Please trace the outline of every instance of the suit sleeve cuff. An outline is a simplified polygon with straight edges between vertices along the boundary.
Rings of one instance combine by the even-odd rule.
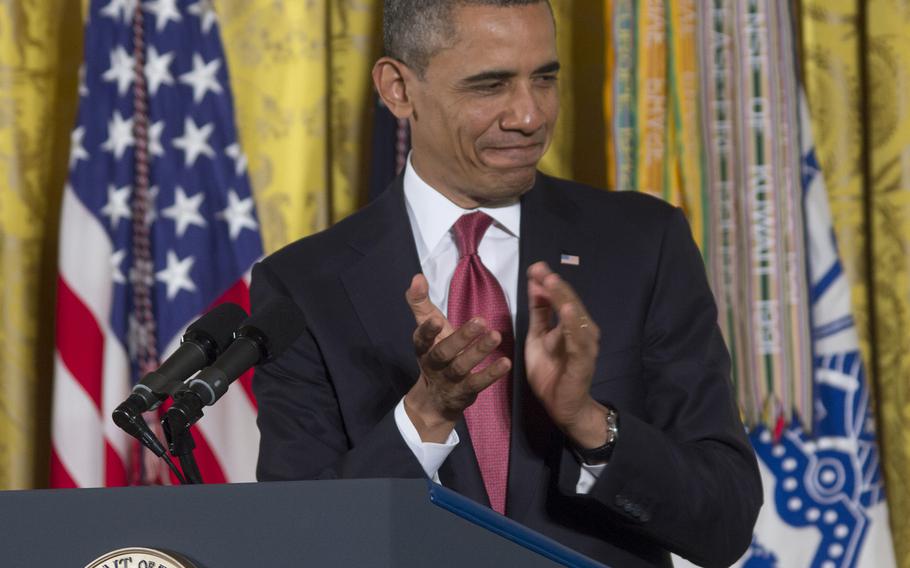
[[[427,477],[439,484],[438,470],[458,443],[459,439],[457,432],[453,429],[444,443],[423,442],[420,438],[419,434],[408,416],[404,406],[404,399],[403,397],[395,408],[394,415],[396,424],[402,437],[422,467]]]
[[[581,462],[580,466],[579,477],[576,486],[576,493],[582,495],[588,494],[604,470],[607,466],[607,464],[590,465]]]

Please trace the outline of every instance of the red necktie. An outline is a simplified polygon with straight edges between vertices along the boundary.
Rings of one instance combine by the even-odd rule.
[[[453,226],[454,237],[460,253],[460,258],[450,285],[447,317],[456,330],[474,316],[484,318],[490,327],[500,332],[502,337],[501,345],[473,370],[478,372],[502,356],[512,359],[514,343],[511,318],[505,295],[499,283],[477,255],[477,247],[493,219],[482,212],[463,215]],[[511,414],[510,394],[511,390],[510,373],[482,391],[472,405],[465,410],[464,414],[484,483],[492,508],[504,515],[509,461]]]

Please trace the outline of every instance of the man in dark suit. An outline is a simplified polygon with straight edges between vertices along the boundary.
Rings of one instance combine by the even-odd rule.
[[[327,231],[296,242],[266,259],[253,270],[253,309],[279,295],[294,299],[306,318],[306,332],[284,355],[257,370],[254,382],[262,438],[258,474],[260,480],[369,477],[429,477],[612,566],[669,566],[672,551],[709,566],[732,564],[746,549],[762,498],[757,465],[739,418],[729,379],[729,363],[700,256],[681,211],[649,196],[605,192],[541,175],[535,167],[549,144],[558,109],[555,28],[548,2],[540,0],[387,0],[384,27],[387,54],[373,68],[374,85],[394,115],[411,120],[413,151],[405,172],[378,200]]]

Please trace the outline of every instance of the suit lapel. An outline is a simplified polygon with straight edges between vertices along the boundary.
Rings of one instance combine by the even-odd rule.
[[[386,192],[371,205],[367,218],[361,224],[362,230],[348,243],[364,256],[341,275],[343,285],[366,332],[385,364],[381,373],[387,376],[399,398],[405,395],[419,375],[419,369],[414,352],[412,336],[416,326],[414,317],[404,298],[404,294],[412,279],[421,269],[404,200],[402,180],[400,176]],[[455,428],[462,442],[458,445],[440,469],[440,478],[446,486],[482,504],[489,505],[480,472],[465,424],[462,419]]]
[[[421,270],[404,203],[401,177],[370,206],[367,217],[360,225],[361,229],[348,243],[364,256],[342,273],[342,283],[368,336],[386,364],[384,371],[399,397],[404,395],[411,387],[419,372],[413,349],[412,336],[415,325],[414,317],[404,298],[404,294],[413,276]]]

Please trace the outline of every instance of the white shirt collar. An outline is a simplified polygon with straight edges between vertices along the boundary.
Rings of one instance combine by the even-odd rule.
[[[421,264],[431,252],[432,253],[454,224],[462,215],[479,210],[492,217],[499,228],[516,238],[520,237],[520,223],[521,211],[520,202],[500,207],[482,207],[474,210],[464,209],[455,204],[420,178],[413,166],[409,154],[403,181],[405,198]]]

